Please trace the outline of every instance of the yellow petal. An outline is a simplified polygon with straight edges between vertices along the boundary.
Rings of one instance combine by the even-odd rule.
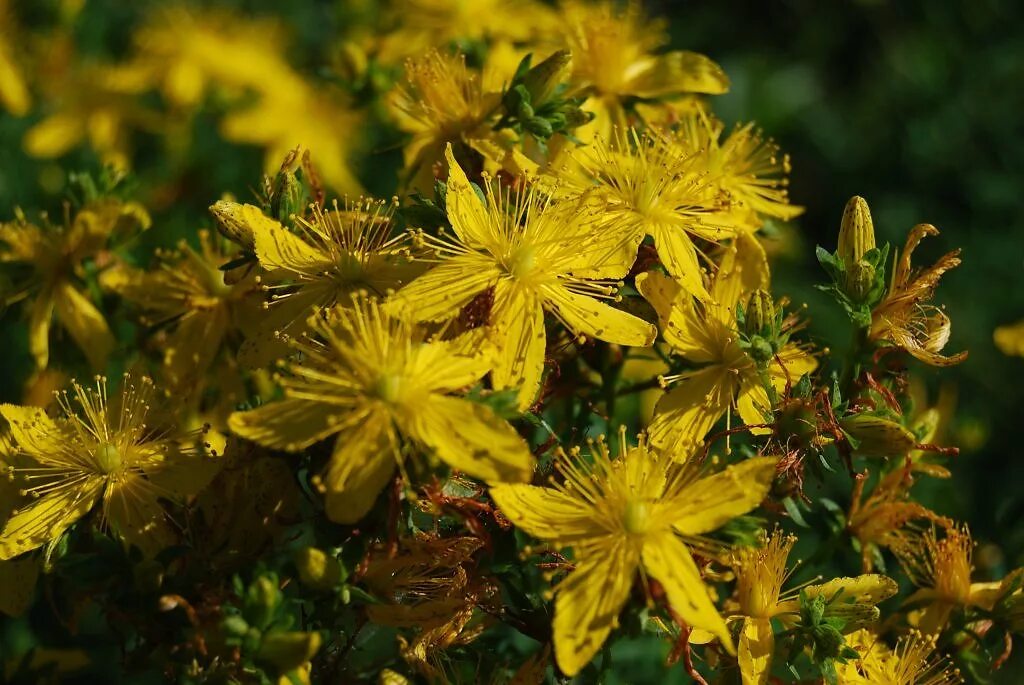
[[[85,354],[93,370],[100,371],[105,369],[108,357],[115,347],[115,340],[101,312],[83,295],[69,283],[65,282],[59,285],[55,294],[56,314],[58,319],[74,340],[76,344]]]
[[[771,362],[768,369],[772,383],[776,390],[780,392],[784,391],[787,382],[795,385],[801,377],[814,371],[817,367],[818,363],[816,358],[793,343],[785,345],[779,352],[778,359]]]
[[[328,404],[302,399],[285,399],[273,402],[252,410],[232,413],[228,422],[229,428],[237,435],[266,447],[294,452],[299,451],[341,430],[340,415]]]
[[[735,375],[723,366],[714,365],[688,374],[673,384],[657,403],[654,417],[647,431],[652,444],[661,449],[669,450],[680,460],[684,460],[701,444],[708,433],[728,409],[734,393]]]
[[[4,46],[0,44],[0,102],[13,116],[20,117],[28,113],[31,103],[31,98],[23,78],[17,66],[8,54]]]
[[[473,329],[482,333],[472,337],[473,330],[461,336],[464,340],[440,341],[422,344],[419,349],[413,366],[408,371],[409,377],[415,377],[418,383],[432,391],[443,392],[450,392],[470,386],[482,377],[490,370],[494,358],[493,347],[486,338],[484,329]]]
[[[651,60],[629,86],[630,94],[643,98],[654,98],[659,96],[683,93],[722,94],[729,91],[729,80],[721,66],[703,54],[689,51],[673,51],[647,59]]]
[[[493,261],[484,259],[474,253],[447,260],[419,277],[388,298],[385,305],[385,311],[394,316],[408,317],[416,321],[440,321],[452,318],[477,295],[495,285],[500,275],[497,265]]]
[[[703,282],[703,274],[697,256],[696,248],[684,229],[677,226],[656,225],[649,231],[654,239],[659,258],[671,276],[678,280],[684,290],[702,300],[707,300],[710,296]]]
[[[520,410],[527,410],[536,398],[543,374],[546,342],[543,311],[541,304],[530,292],[504,281],[496,288],[495,299],[492,309],[493,335],[497,348],[492,376],[495,389],[519,388],[518,405]]]
[[[639,559],[634,547],[623,540],[593,546],[585,556],[581,554],[575,569],[556,588],[555,616],[553,625],[555,656],[560,669],[568,676],[574,676],[589,662],[601,647],[614,627],[618,626],[618,617],[623,605],[628,598]]]
[[[452,467],[469,475],[490,482],[521,482],[530,479],[535,462],[526,442],[507,422],[499,418],[490,408],[465,399],[431,393],[400,416],[400,427],[420,442],[434,449],[439,457]]]
[[[36,558],[26,558],[7,561],[0,561],[0,613],[13,617],[17,617],[23,614],[31,604],[40,569],[40,560]]]
[[[994,333],[993,338],[996,345],[1005,355],[1024,356],[1024,320],[1015,324],[997,328]]]
[[[722,307],[720,316],[731,325],[735,325],[733,319],[737,305],[750,293],[757,289],[768,289],[770,276],[766,253],[755,237],[746,233],[738,233],[732,246],[725,252],[712,286],[712,299]]]
[[[768,681],[774,648],[774,635],[769,618],[746,617],[744,621],[737,652],[738,659],[743,685],[765,685]]]
[[[770,415],[771,405],[767,392],[755,373],[743,379],[740,391],[737,398],[737,411],[745,424],[751,426],[768,423],[772,420]],[[762,435],[771,432],[771,428],[759,427],[750,428],[752,435]]]
[[[42,408],[3,404],[0,408],[0,414],[9,423],[10,435],[24,453],[44,463],[54,455],[60,453],[64,442],[70,438],[67,429],[53,421]]]
[[[569,544],[574,540],[590,538],[600,534],[601,530],[596,523],[595,511],[581,498],[574,498],[554,489],[523,484],[503,484],[491,487],[490,494],[504,515],[517,526],[529,534],[540,539]]]
[[[673,500],[664,504],[664,515],[670,521],[678,532],[688,535],[698,535],[715,530],[734,518],[747,513],[757,507],[767,494],[775,475],[776,461],[773,457],[755,457],[731,466],[720,472],[691,483]]]
[[[711,352],[718,347],[709,337],[704,315],[697,313],[692,297],[673,279],[658,272],[652,271],[637,275],[635,281],[637,289],[658,313],[661,333],[666,342],[672,346],[674,352],[692,361],[701,363],[714,361]]]
[[[646,347],[653,343],[657,335],[657,328],[644,320],[603,303],[591,297],[575,293],[560,285],[552,285],[545,289],[547,306],[556,311],[561,319],[576,333],[608,342],[629,346]]]
[[[88,513],[100,496],[106,479],[99,476],[90,476],[73,487],[61,488],[45,496],[33,500],[13,513],[0,534],[0,561],[5,561],[32,550],[58,538],[73,524]]]
[[[456,234],[462,243],[473,246],[485,246],[491,244],[492,224],[487,208],[470,183],[467,176],[454,157],[450,142],[445,148],[445,156],[448,166],[447,190],[445,198],[448,217]]]
[[[247,224],[253,235],[256,254],[261,266],[268,270],[282,269],[291,273],[317,275],[330,266],[329,261],[319,252],[277,222],[259,213],[250,211],[246,214]]]
[[[53,311],[55,304],[52,291],[45,290],[38,294],[30,309],[28,337],[29,349],[36,363],[37,368],[43,369],[47,367],[49,359],[49,333]]]
[[[887,576],[878,574],[865,574],[854,577],[842,577],[833,579],[825,583],[806,587],[804,591],[810,599],[819,596],[830,599],[839,593],[838,603],[854,603],[875,605],[895,595],[899,589],[896,582]]]
[[[329,519],[337,523],[350,524],[357,522],[368,512],[395,470],[397,445],[393,443],[394,437],[391,427],[391,417],[385,412],[374,412],[362,422],[338,434],[329,466],[323,477],[326,511]]]
[[[146,558],[151,558],[164,549],[173,545],[178,538],[167,519],[166,513],[157,500],[158,492],[149,482],[139,475],[130,475],[124,482],[108,487],[103,499],[103,509],[106,520],[110,522],[115,532],[125,543],[136,546]]]
[[[164,364],[168,382],[175,387],[198,384],[209,368],[221,348],[221,344],[229,326],[229,312],[224,306],[212,309],[194,310],[188,313],[179,321],[178,326],[168,338],[164,353]]]
[[[23,140],[24,149],[31,156],[39,158],[50,158],[59,157],[80,143],[85,135],[85,126],[83,118],[69,114],[57,113],[41,121],[27,131]]]
[[[644,541],[642,553],[643,564],[647,574],[659,581],[665,590],[670,604],[688,625],[706,630],[715,635],[730,653],[734,653],[733,643],[726,625],[712,601],[711,596],[689,551],[682,541],[669,531],[650,536]]]

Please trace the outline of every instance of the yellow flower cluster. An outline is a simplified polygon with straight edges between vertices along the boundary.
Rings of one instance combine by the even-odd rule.
[[[380,682],[403,682],[399,669],[444,682],[454,653],[502,622],[547,645],[517,671],[515,682],[542,682],[549,658],[564,676],[581,675],[629,620],[672,641],[672,654],[698,682],[714,673],[761,684],[790,667],[837,683],[953,683],[961,679],[944,654],[971,649],[964,636],[1019,629],[1020,576],[975,583],[968,529],[912,500],[911,485],[921,476],[946,477],[938,409],[911,410],[901,356],[939,367],[960,362],[967,353],[943,356],[952,323],[930,300],[943,273],[960,263],[956,252],[915,271],[911,253],[934,226],[917,225],[894,262],[878,247],[866,202],[854,197],[844,214],[836,253],[818,250],[832,293],[859,333],[841,372],[826,376],[826,352],[797,337],[804,321],[771,291],[766,228],[800,216],[787,194],[788,159],[749,123],[726,130],[707,98],[729,88],[723,70],[702,54],[663,51],[664,31],[634,4],[412,1],[389,9],[353,34],[341,53],[350,86],[375,73],[401,73],[369,107],[357,108],[351,89],[321,87],[285,62],[277,26],[179,7],[158,12],[139,33],[123,64],[85,66],[66,46],[49,56],[45,118],[29,129],[23,144],[32,155],[55,157],[84,140],[108,160],[129,162],[131,132],[192,115],[213,97],[230,103],[219,125],[225,139],[263,146],[269,163],[285,162],[251,204],[224,198],[210,206],[214,226],[140,264],[123,246],[152,223],[146,208],[121,196],[116,183],[67,208],[60,221],[21,212],[0,227],[0,263],[20,267],[4,303],[23,305],[35,367],[24,405],[1,405],[0,459],[11,480],[0,491],[0,579],[32,577],[32,583],[4,583],[0,611],[23,611],[42,562],[49,572],[89,522],[136,551],[138,564],[179,569],[173,550],[217,568],[237,568],[303,539],[288,570],[307,591],[362,604],[358,620],[398,629],[402,661],[382,669]],[[293,631],[258,613],[292,585],[261,580],[237,595],[243,614],[225,613],[221,641],[295,683],[318,673],[322,624]],[[848,547],[863,573],[788,585],[795,526],[814,505],[803,483],[842,477],[850,501],[830,544]],[[366,119],[404,136],[400,197],[326,200],[324,189],[359,192],[349,159]],[[0,34],[0,101],[14,115],[27,111],[30,96]],[[95,373],[131,367],[117,390],[102,377],[46,399],[44,391],[86,365]],[[886,554],[918,589],[882,623],[880,605],[898,592]],[[216,674],[221,662],[205,642],[190,667]],[[198,592],[160,598],[171,609],[210,599]],[[653,412],[624,407],[632,395],[654,392]],[[208,615],[192,608],[194,634],[214,629]],[[524,583],[543,581],[527,617]],[[78,349],[55,345],[54,317]],[[168,107],[151,111],[143,94],[156,91]],[[331,668],[347,651],[332,636]],[[495,561],[511,545],[514,560]]]

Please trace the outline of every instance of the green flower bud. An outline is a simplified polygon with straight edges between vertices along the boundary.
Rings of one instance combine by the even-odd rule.
[[[315,590],[325,591],[334,590],[342,580],[342,567],[337,559],[321,550],[314,547],[307,546],[297,552],[294,560],[300,580],[303,584]]]
[[[864,260],[860,260],[851,264],[847,265],[846,278],[846,293],[856,302],[861,302],[865,301],[873,286],[876,274],[876,270],[871,264]]]
[[[855,196],[850,199],[845,208],[841,224],[837,253],[847,266],[860,261],[867,252],[876,247],[873,223],[867,202],[861,197]]]
[[[243,612],[250,623],[261,629],[268,627],[273,620],[282,599],[282,594],[279,588],[275,577],[271,575],[265,575],[256,579],[248,588]]]
[[[316,632],[280,631],[265,635],[257,654],[257,659],[263,662],[271,664],[284,673],[299,667],[311,660],[321,646],[321,636]]]
[[[245,619],[238,615],[231,615],[224,618],[221,625],[223,632],[230,637],[240,638],[246,635],[249,630],[248,624]]]
[[[769,334],[774,324],[776,315],[773,300],[770,293],[762,289],[757,289],[750,296],[745,312],[745,329],[748,335]]]
[[[567,80],[571,67],[571,54],[565,50],[559,50],[529,70],[523,78],[522,83],[528,91],[531,97],[531,102],[536,106],[543,104],[550,98],[559,84]]]
[[[544,139],[549,138],[554,132],[550,123],[545,119],[538,117],[534,117],[524,122],[524,128],[536,137]]]

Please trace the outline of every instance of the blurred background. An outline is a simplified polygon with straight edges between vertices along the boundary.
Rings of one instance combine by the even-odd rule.
[[[968,361],[949,370],[921,369],[933,401],[942,390],[958,405],[944,443],[961,446],[951,480],[929,482],[926,500],[942,512],[970,522],[979,546],[977,562],[982,574],[995,578],[1024,563],[1024,435],[1024,358],[1004,356],[993,344],[993,329],[1024,318],[1024,213],[1016,206],[1024,186],[1024,5],[1010,0],[923,2],[781,0],[774,2],[647,2],[647,11],[668,21],[672,47],[703,52],[722,65],[733,83],[730,93],[713,99],[716,112],[729,123],[753,120],[792,157],[792,199],[807,210],[792,226],[783,227],[774,264],[776,291],[812,308],[811,336],[845,324],[839,308],[808,285],[822,278],[814,258],[815,244],[834,250],[843,205],[852,194],[868,200],[880,240],[899,246],[914,223],[933,223],[942,234],[924,243],[914,258],[922,265],[959,246],[964,264],[944,278],[937,297],[954,322],[948,352],[970,350]],[[25,0],[0,2],[0,219],[11,219],[16,207],[47,208],[57,217],[70,170],[97,170],[104,160],[129,158],[144,202],[153,211],[155,229],[144,235],[139,249],[168,244],[207,221],[206,207],[226,192],[249,202],[281,134],[270,129],[242,135],[225,123],[226,101],[214,94],[186,117],[169,122],[153,121],[151,113],[188,97],[173,86],[182,75],[165,73],[162,93],[135,95],[132,71],[104,70],[133,53],[143,26],[152,29],[156,2]],[[269,18],[266,43],[281,48],[282,63],[267,65],[317,85],[309,94],[300,86],[268,86],[268,101],[280,103],[279,110],[253,112],[257,120],[296,117],[318,134],[350,113],[327,96],[339,74],[357,66],[342,40],[358,20],[374,12],[373,2],[293,2],[225,0],[195,5],[212,9],[229,33],[236,18]],[[395,133],[364,126],[357,140],[336,140],[326,154],[352,155],[354,176],[367,191],[386,197],[395,191],[402,158]],[[0,401],[16,401],[32,368],[25,344],[25,322],[17,309],[0,314]],[[156,24],[173,50],[199,40],[185,25]],[[358,102],[374,85],[365,82],[342,93],[339,101]],[[29,94],[10,89],[14,73],[29,83]],[[225,57],[225,71],[243,67]]]

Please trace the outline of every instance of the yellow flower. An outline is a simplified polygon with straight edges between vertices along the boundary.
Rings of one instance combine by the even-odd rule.
[[[732,639],[712,600],[686,542],[711,531],[756,507],[767,493],[776,468],[772,458],[753,458],[712,475],[702,475],[688,453],[670,455],[653,452],[642,439],[637,447],[627,448],[624,431],[620,432],[619,458],[613,460],[603,440],[591,445],[589,462],[577,448],[567,453],[561,450],[556,462],[557,479],[549,487],[509,484],[491,487],[491,494],[503,513],[527,533],[558,546],[573,548],[575,568],[556,588],[554,631],[555,656],[562,671],[572,676],[590,661],[614,628],[638,570],[663,585],[670,605],[688,625],[710,631],[732,652]]]
[[[703,366],[663,380],[673,385],[657,404],[649,432],[652,444],[659,447],[681,443],[690,447],[701,442],[716,422],[734,406],[745,423],[754,425],[763,424],[772,407],[761,371],[778,391],[784,387],[788,378],[794,382],[816,367],[815,359],[795,344],[786,344],[764,370],[740,347],[736,319],[736,307],[744,295],[768,284],[768,269],[764,251],[756,240],[747,234],[739,234],[734,244],[727,250],[713,281],[708,303],[698,303],[674,281],[657,272],[649,272],[636,277],[637,288],[658,313],[663,336],[671,351],[689,361]]]
[[[974,542],[967,527],[950,526],[945,529],[945,536],[940,539],[934,527],[908,534],[893,549],[904,571],[920,589],[905,600],[907,605],[922,607],[915,617],[917,627],[926,634],[937,634],[945,627],[953,610],[975,606],[989,610],[999,593],[999,583],[971,583]]]
[[[388,107],[400,130],[412,134],[412,139],[404,148],[404,186],[426,192],[432,191],[435,174],[433,166],[440,158],[448,144],[464,142],[472,147],[475,140],[485,140],[496,135],[484,121],[498,108],[501,90],[487,91],[482,74],[467,67],[464,54],[447,55],[432,49],[421,57],[407,61],[405,67],[406,85],[397,87],[388,97]]]
[[[722,141],[725,126],[702,107],[694,107],[690,113],[682,118],[677,127],[678,134],[672,138],[676,155],[699,155],[704,164],[710,185],[727,197],[735,225],[750,231],[758,230],[766,217],[788,221],[803,213],[803,207],[790,204],[787,190],[790,167],[788,155],[781,154],[779,148],[773,141],[763,139],[751,123],[735,127]]]
[[[967,357],[966,350],[948,357],[939,354],[948,341],[951,329],[950,318],[939,308],[927,303],[932,297],[940,279],[944,273],[960,264],[959,249],[947,253],[929,268],[915,272],[911,266],[911,255],[924,237],[938,235],[938,231],[934,226],[919,223],[911,230],[902,253],[895,262],[888,294],[872,313],[871,338],[878,341],[884,341],[904,350],[924,363],[936,366],[947,366],[959,363]]]
[[[1024,320],[1014,324],[1000,327],[995,330],[993,337],[996,346],[1006,355],[1024,356]]]
[[[174,328],[162,346],[166,381],[174,388],[189,391],[202,381],[230,332],[239,328],[245,318],[255,316],[259,311],[258,301],[252,296],[259,291],[253,275],[228,284],[220,267],[231,259],[224,240],[204,230],[198,232],[199,251],[182,241],[177,252],[158,252],[159,263],[148,271],[119,264],[103,272],[99,280],[103,286],[149,313],[143,322],[147,325],[172,324]]]
[[[41,565],[39,559],[29,558],[0,561],[0,614],[15,617],[22,615],[32,603],[35,588]],[[25,498],[20,492],[18,486],[8,478],[4,477],[0,479],[0,527],[4,526],[15,511],[24,504]],[[0,431],[0,471],[7,473],[17,458],[18,450],[6,434]]]
[[[7,560],[57,540],[69,527],[92,510],[97,501],[102,503],[102,519],[123,540],[151,555],[175,542],[177,536],[157,498],[175,498],[187,491],[188,477],[179,478],[175,471],[189,466],[189,459],[200,458],[198,451],[182,441],[182,437],[151,424],[154,389],[149,379],[134,380],[126,376],[119,394],[109,401],[104,378],[97,378],[95,388],[84,388],[76,382],[72,386],[75,405],[66,391],[58,395],[62,416],[53,420],[38,408],[0,404],[0,414],[6,419],[22,460],[11,468],[14,477],[25,484],[24,493],[33,499],[13,512],[0,533],[0,559]]]
[[[860,658],[836,664],[839,685],[957,685],[963,682],[958,671],[950,665],[944,656],[936,653],[935,638],[913,631],[898,640],[894,650],[867,630],[860,630],[847,638],[847,643],[860,654]]]
[[[531,472],[534,462],[525,441],[505,422],[484,406],[450,394],[481,379],[491,365],[485,356],[461,355],[450,342],[425,342],[425,333],[403,320],[389,319],[376,301],[359,296],[347,307],[311,319],[311,329],[318,338],[304,336],[292,342],[300,357],[284,366],[289,374],[281,379],[285,399],[230,416],[229,427],[237,434],[267,447],[295,452],[336,434],[334,453],[318,485],[327,493],[327,515],[336,522],[353,523],[365,515],[403,457],[400,435],[431,450],[454,468],[486,481],[525,480]]]
[[[853,619],[846,624],[849,630],[865,622],[865,618],[877,621],[878,613],[875,605],[898,592],[897,583],[886,576],[872,574],[849,578],[837,578],[822,584],[809,585],[781,593],[782,586],[788,577],[787,558],[796,538],[776,532],[768,537],[762,546],[738,548],[733,554],[732,563],[737,579],[738,614],[742,624],[737,652],[744,685],[762,685],[768,682],[775,642],[771,621],[774,617],[791,624],[799,614],[799,601],[795,596],[799,591],[809,598],[821,597],[831,601],[828,611],[833,615],[846,615]]]
[[[327,185],[342,193],[360,193],[361,186],[350,165],[354,143],[361,138],[352,134],[362,126],[361,116],[351,109],[340,90],[303,81],[297,76],[287,81],[273,83],[273,91],[262,96],[252,105],[229,112],[221,122],[221,133],[229,141],[262,146],[265,150],[264,158],[265,170],[269,173],[276,171],[282,159],[298,145],[309,150],[315,167]]]
[[[256,256],[265,273],[264,280],[271,282],[266,288],[271,292],[267,315],[243,344],[239,354],[242,364],[262,367],[288,349],[280,342],[281,334],[298,335],[305,329],[307,317],[317,309],[347,305],[354,293],[365,290],[380,296],[410,280],[420,267],[411,260],[411,251],[405,234],[392,236],[393,206],[373,200],[362,200],[339,207],[336,202],[330,211],[314,204],[310,218],[296,217],[294,233],[250,205],[237,206],[239,221],[251,235]]]
[[[534,41],[556,29],[556,15],[543,4],[532,0],[405,0],[395,3],[391,13],[399,25],[398,29],[380,38],[376,57],[384,63],[389,63],[409,55],[420,53],[435,46],[464,42],[486,41],[490,42],[509,41],[517,43]]]
[[[29,347],[39,369],[46,368],[50,357],[49,332],[54,314],[96,371],[102,370],[115,344],[115,340],[102,314],[83,291],[80,282],[83,261],[96,256],[110,241],[150,227],[150,218],[145,209],[138,204],[106,199],[89,204],[79,211],[70,222],[60,226],[45,224],[41,227],[31,223],[18,211],[16,221],[0,224],[0,263],[23,263],[31,266],[32,274],[27,283],[15,290],[5,303],[10,304],[24,298],[33,297],[29,308]]]
[[[631,128],[625,135],[616,134],[611,140],[598,136],[590,145],[576,149],[571,156],[571,162],[557,166],[553,171],[558,192],[581,193],[596,186],[599,197],[607,203],[602,214],[616,230],[625,232],[624,245],[628,258],[632,258],[645,235],[653,237],[661,261],[671,276],[679,281],[688,292],[702,299],[708,299],[694,238],[717,242],[735,235],[736,231],[727,215],[728,206],[709,180],[704,157],[699,154],[680,154],[672,132],[655,131],[641,135]]]
[[[675,51],[657,55],[652,53],[667,41],[663,22],[648,21],[636,2],[629,3],[621,10],[612,2],[589,3],[576,0],[566,0],[562,5],[561,21],[564,27],[566,45],[573,55],[573,82],[577,89],[591,96],[584,107],[596,115],[591,129],[607,137],[615,127],[624,128],[628,125],[625,103],[634,98],[647,99],[670,98],[692,93],[719,94],[727,92],[729,83],[720,66],[704,55],[686,51]]]
[[[540,385],[545,353],[544,311],[550,312],[575,334],[629,346],[649,346],[657,334],[654,326],[596,299],[617,299],[616,288],[605,279],[625,277],[634,258],[624,259],[620,234],[600,225],[600,210],[586,197],[557,203],[531,188],[519,193],[487,183],[487,202],[483,202],[454,158],[450,145],[446,152],[449,167],[447,211],[455,236],[438,238],[423,237],[437,249],[441,263],[388,299],[389,311],[421,321],[448,321],[481,292],[494,292],[489,324],[499,351],[492,378],[497,389],[519,387],[519,407],[525,410],[533,401]]]

